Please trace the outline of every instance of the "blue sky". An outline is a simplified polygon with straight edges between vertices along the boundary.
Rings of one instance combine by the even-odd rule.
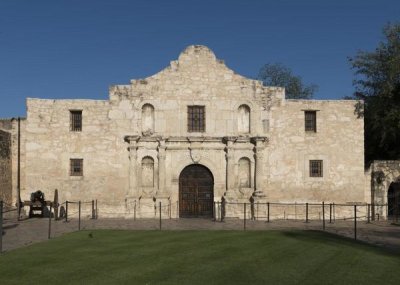
[[[355,55],[358,50],[373,50],[382,38],[382,28],[387,23],[400,21],[400,0],[347,0],[325,1],[321,0],[283,1],[188,0],[180,1],[64,0],[0,0],[0,117],[26,116],[25,97],[108,99],[108,85],[117,84],[128,84],[130,79],[147,77],[167,66],[187,46],[193,44],[207,45],[236,72],[248,77],[256,77],[262,64],[279,62],[289,67],[307,83],[313,83],[319,85],[319,90],[315,95],[315,99],[336,99],[353,93],[353,73],[346,58]]]

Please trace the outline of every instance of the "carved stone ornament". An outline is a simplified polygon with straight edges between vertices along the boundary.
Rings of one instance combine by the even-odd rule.
[[[152,135],[153,135],[154,132],[150,129],[146,129],[148,130],[142,132],[142,134],[144,137],[148,137]]]
[[[190,156],[193,162],[195,163],[199,163],[202,157],[202,154],[200,149],[190,149]]]

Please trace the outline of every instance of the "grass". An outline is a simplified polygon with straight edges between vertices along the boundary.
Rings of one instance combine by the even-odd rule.
[[[400,264],[400,256],[388,252],[379,248],[321,232],[305,231],[175,231],[122,231],[98,230],[93,232],[85,231],[68,234],[56,239],[22,248],[0,255],[0,284],[208,284],[390,284],[400,284],[400,276],[398,272]]]

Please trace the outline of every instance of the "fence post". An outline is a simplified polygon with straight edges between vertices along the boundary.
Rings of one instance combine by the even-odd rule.
[[[218,211],[220,223],[222,221],[221,210],[220,201],[217,202],[218,207]]]
[[[161,232],[162,227],[161,212],[161,204],[162,206],[161,202],[160,200],[159,205],[159,228]]]
[[[21,219],[21,208],[22,204],[21,206],[22,201],[21,201],[20,197],[18,197],[17,208],[17,221],[20,221]],[[17,193],[20,193],[20,189],[18,185],[17,188]]]
[[[244,222],[243,227],[244,225],[244,230],[246,230],[246,203],[243,204],[244,208]]]
[[[329,212],[330,210],[329,218],[329,222],[331,225],[332,221],[332,203],[330,203],[329,206]]]
[[[137,206],[136,201],[135,199],[134,208],[134,221],[136,221],[136,204]]]
[[[4,201],[0,200],[0,255],[2,252],[2,241],[3,237],[2,239],[3,233],[3,202]]]
[[[386,210],[385,214],[386,212],[386,220],[390,219],[389,218],[389,214],[388,203],[385,204]],[[378,214],[378,222],[379,220],[379,212]]]
[[[323,229],[325,232],[325,205],[323,200],[322,205],[322,214],[323,218],[322,216],[323,220]]]
[[[309,222],[308,217],[308,203],[306,203],[306,223],[308,223]]]
[[[94,204],[94,200],[90,201],[93,203],[91,203],[92,207],[92,219],[95,219],[95,211]]]
[[[224,221],[226,208],[226,200],[225,202],[224,198],[222,198],[221,205],[221,222]]]
[[[95,209],[96,221],[98,218],[98,207],[97,198],[95,201]]]
[[[52,238],[51,237],[51,218],[52,204],[50,204],[49,216],[49,220],[48,233],[48,239]]]
[[[336,218],[335,212],[336,214],[335,209],[335,203],[333,203],[333,220],[335,224]]]
[[[78,204],[79,206],[79,210],[78,225],[78,229],[80,232],[81,226],[81,202],[80,200]]]
[[[177,205],[176,216],[177,220],[179,217],[179,201],[177,201]]]
[[[66,205],[65,218],[65,222],[68,222],[68,201],[66,201]]]
[[[374,221],[375,221],[375,210],[374,201],[371,201],[371,220]]]
[[[370,204],[367,204],[367,223],[370,223]]]
[[[258,220],[259,206],[259,201],[257,201],[257,205],[256,214],[256,220]]]
[[[267,202],[267,221],[269,224],[270,220],[270,204],[271,203]]]
[[[214,200],[213,205],[213,220],[215,223],[216,219],[216,203]]]
[[[354,205],[354,239],[357,240],[357,215],[356,210],[357,212],[357,207],[358,206]]]

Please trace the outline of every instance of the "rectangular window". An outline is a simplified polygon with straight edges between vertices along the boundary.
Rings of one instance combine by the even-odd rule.
[[[70,130],[76,132],[78,132],[82,131],[82,111],[80,110],[70,110]]]
[[[83,159],[70,159],[70,176],[83,176]]]
[[[188,106],[188,132],[205,132],[205,107],[203,106]]]
[[[323,177],[323,161],[321,160],[310,160],[309,167],[309,169],[310,177]]]
[[[305,111],[305,131],[308,132],[315,132],[317,131],[316,124],[316,111]]]

